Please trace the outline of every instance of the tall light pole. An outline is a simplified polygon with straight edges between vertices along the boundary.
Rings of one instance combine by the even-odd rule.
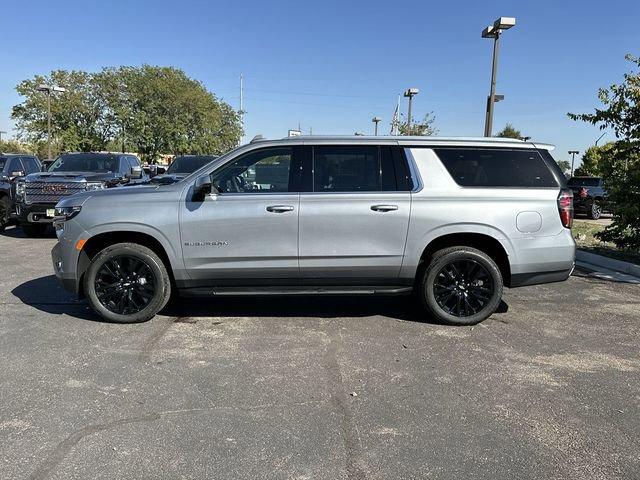
[[[572,155],[571,172],[571,177],[573,177],[574,173],[574,169],[575,155],[580,153],[576,150],[572,150],[567,152],[571,155]]]
[[[0,141],[2,141],[2,134],[8,133],[5,131],[0,131]]]
[[[372,121],[375,125],[374,131],[374,135],[377,136],[378,134],[378,124],[381,120],[381,118],[374,116],[372,119]]]
[[[412,101],[413,97],[420,93],[418,88],[408,88],[403,95],[409,99],[408,102],[407,127],[407,131],[409,135],[411,133],[412,113]]]
[[[490,93],[487,99],[487,104],[484,137],[491,137],[492,131],[494,104],[496,100],[496,96],[495,92],[498,60],[499,46],[499,39],[503,31],[515,26],[517,20],[513,17],[501,17],[495,20],[494,24],[485,28],[482,32],[482,38],[492,38],[494,41]]]
[[[51,94],[54,92],[59,92],[61,93],[66,91],[66,89],[62,87],[51,85],[42,84],[36,89],[41,92],[45,92],[47,96],[47,128],[48,136],[47,134],[48,152],[48,159],[51,159]]]

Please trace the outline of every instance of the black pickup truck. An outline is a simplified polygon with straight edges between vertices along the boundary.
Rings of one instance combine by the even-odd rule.
[[[98,190],[145,182],[149,180],[143,172],[140,161],[135,155],[112,153],[66,153],[57,158],[46,172],[33,173],[17,180],[15,193],[16,217],[25,234],[30,237],[42,236],[48,224],[53,222],[55,205],[63,198],[69,195],[90,190]]]
[[[16,185],[19,180],[26,175],[40,171],[41,167],[39,160],[36,156],[27,154],[4,154],[0,153],[0,232],[11,222],[15,207],[15,195]]]
[[[604,211],[610,211],[608,196],[603,184],[603,179],[599,177],[573,177],[568,180],[568,187],[573,190],[574,208],[574,212],[585,214],[591,219],[599,219]]]

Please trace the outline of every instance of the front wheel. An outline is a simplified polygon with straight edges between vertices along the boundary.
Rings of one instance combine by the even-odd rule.
[[[453,325],[471,325],[481,322],[493,314],[500,304],[503,288],[503,279],[500,271],[494,260],[484,252],[474,248],[463,246],[458,246],[441,250],[435,253],[431,262],[424,271],[420,285],[420,294],[423,304],[429,313],[438,320]]]
[[[171,286],[170,279],[164,264],[157,254],[148,248],[134,243],[120,243],[105,248],[92,259],[83,279],[84,292],[93,310],[106,320],[119,323],[134,323],[149,320],[167,304],[171,294]]]

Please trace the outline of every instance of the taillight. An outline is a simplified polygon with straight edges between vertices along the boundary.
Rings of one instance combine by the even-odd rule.
[[[565,228],[571,228],[572,224],[573,216],[573,192],[569,189],[562,189],[558,197],[558,206],[560,217],[562,223]]]

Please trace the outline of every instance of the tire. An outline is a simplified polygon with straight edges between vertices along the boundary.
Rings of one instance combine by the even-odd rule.
[[[10,221],[10,201],[8,197],[2,196],[0,199],[0,232],[4,231],[4,230]]]
[[[105,320],[117,323],[134,323],[147,321],[156,315],[167,303],[171,295],[171,282],[164,263],[157,254],[148,248],[134,243],[119,243],[107,247],[95,255],[83,277],[84,292],[92,309]]]
[[[43,237],[46,231],[47,225],[45,224],[21,224],[21,227],[25,235],[30,238],[38,238]]]
[[[441,322],[453,325],[474,325],[484,320],[493,314],[499,306],[503,290],[503,280],[501,272],[493,259],[485,253],[475,248],[464,246],[457,246],[440,250],[434,254],[430,263],[425,269],[420,280],[419,296],[428,313]]]
[[[590,208],[587,213],[588,218],[594,220],[596,220],[600,218],[602,214],[602,209],[600,205],[594,200]]]

